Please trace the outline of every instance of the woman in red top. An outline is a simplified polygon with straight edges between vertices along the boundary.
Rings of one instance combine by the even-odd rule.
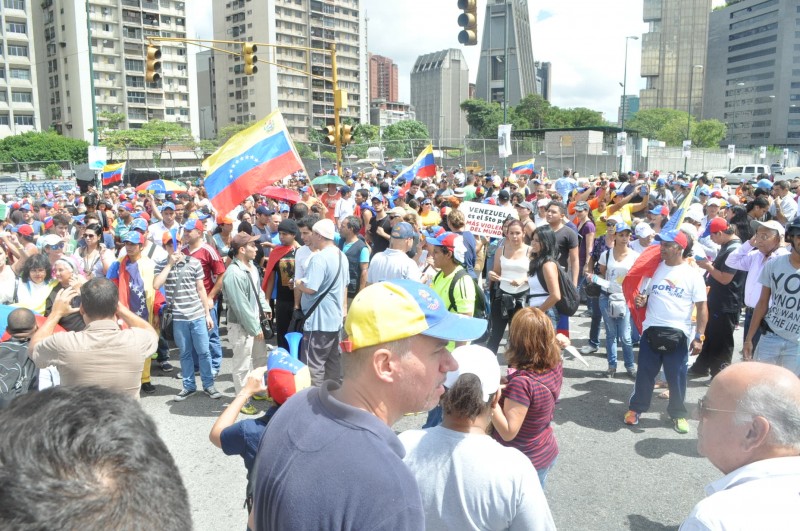
[[[536,469],[543,489],[548,472],[558,456],[558,447],[551,425],[557,400],[562,386],[563,368],[559,344],[550,318],[538,308],[526,307],[516,313],[511,322],[506,356],[509,367],[515,370],[508,375],[508,382],[503,391],[501,400],[494,406],[493,413],[494,438],[503,445],[516,448],[521,451],[529,458]]]

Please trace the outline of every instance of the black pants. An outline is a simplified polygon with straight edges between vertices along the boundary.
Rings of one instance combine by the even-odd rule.
[[[739,318],[739,312],[724,312],[710,308],[708,321],[705,331],[706,338],[699,356],[691,368],[691,372],[702,374],[709,370],[712,377],[718,373],[725,367],[731,363],[734,347],[734,330]]]
[[[275,302],[275,309],[276,335],[277,346],[290,350],[285,338],[291,319],[294,307],[294,301],[285,301],[278,299]]]
[[[503,317],[502,291],[497,289],[492,300],[490,315],[490,334],[486,346],[491,352],[496,353],[503,336],[508,325],[517,311],[522,308],[522,302],[525,297],[518,298],[517,302],[512,309],[507,310],[507,315]]]

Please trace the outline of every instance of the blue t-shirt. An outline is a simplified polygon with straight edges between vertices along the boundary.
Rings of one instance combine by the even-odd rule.
[[[264,415],[255,419],[248,419],[240,421],[224,429],[220,435],[221,447],[223,451],[226,455],[238,455],[243,458],[245,466],[249,475],[255,462],[257,450],[262,436],[267,426],[267,424],[279,407],[280,406],[274,405],[266,411]]]
[[[305,286],[316,291],[313,295],[301,294],[301,308],[307,313],[318,297],[322,295],[332,283],[338,270],[341,271],[338,277],[338,286],[334,286],[323,299],[306,321],[304,331],[337,332],[341,328],[343,319],[342,306],[342,295],[349,281],[349,267],[348,260],[340,250],[334,246],[330,246],[312,255],[307,266],[305,277]]]

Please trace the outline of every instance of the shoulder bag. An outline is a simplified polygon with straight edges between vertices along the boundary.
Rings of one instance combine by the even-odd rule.
[[[173,303],[175,291],[179,286],[180,281],[183,276],[184,271],[188,264],[185,263],[182,267],[175,269],[179,269],[177,279],[176,277],[175,286],[170,291],[167,303],[163,308],[160,317],[160,329],[161,335],[165,340],[174,341],[174,318],[173,313],[174,307],[174,303]]]
[[[274,335],[274,331],[271,324],[271,320],[262,305],[259,297],[258,296],[258,291],[249,272],[245,270],[246,275],[254,292],[258,304],[259,312],[259,319],[262,332],[265,341],[272,338]]]
[[[294,310],[288,329],[288,332],[296,332],[303,333],[304,323],[313,313],[322,301],[330,292],[337,283],[342,270],[341,255],[339,259],[340,263],[337,272],[331,284],[326,289],[321,296],[316,299],[313,305],[309,308],[308,312],[304,312],[300,309]]]

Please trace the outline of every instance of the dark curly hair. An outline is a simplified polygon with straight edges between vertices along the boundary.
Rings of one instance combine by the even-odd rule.
[[[45,269],[45,282],[49,281],[52,278],[51,265],[48,258],[41,254],[35,254],[27,258],[24,263],[19,277],[25,282],[30,281],[30,274],[31,270],[40,269]]]

